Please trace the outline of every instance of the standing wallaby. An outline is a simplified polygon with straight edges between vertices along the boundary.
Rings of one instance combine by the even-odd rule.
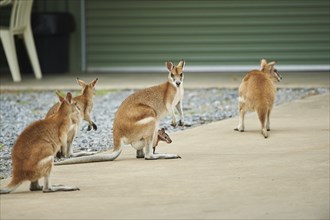
[[[256,111],[258,115],[261,125],[261,132],[266,139],[268,136],[268,132],[266,132],[270,130],[270,121],[269,117],[274,103],[276,92],[276,88],[275,81],[279,82],[282,78],[275,68],[274,69],[275,62],[267,63],[266,59],[262,59],[261,62],[260,70],[253,70],[247,73],[243,79],[239,87],[239,123],[236,129],[234,130],[242,132],[244,131],[244,116],[247,111]]]
[[[185,62],[182,59],[177,66],[174,66],[172,62],[165,62],[166,66],[169,72],[167,82],[159,85],[137,91],[124,100],[115,115],[113,127],[114,151],[119,151],[123,145],[130,145],[138,151],[136,155],[143,156],[143,149],[145,149],[145,159],[159,159],[163,158],[167,159],[180,158],[180,156],[173,154],[153,154],[152,149],[156,141],[159,124],[159,121],[169,113],[172,115],[172,125],[176,127],[175,108],[176,108],[180,114],[179,126],[184,126],[183,117],[182,102],[184,90],[183,87],[183,70]]]
[[[77,104],[77,106],[80,110],[80,114],[78,119],[74,121],[72,126],[68,134],[68,139],[67,148],[64,150],[62,145],[61,149],[60,154],[65,157],[74,156],[79,156],[95,154],[92,152],[85,152],[73,153],[72,143],[76,136],[81,126],[83,119],[89,123],[88,127],[88,131],[92,129],[97,130],[97,126],[91,119],[90,114],[92,110],[93,106],[94,88],[96,83],[98,79],[96,79],[87,84],[84,81],[77,78],[77,82],[82,88],[81,95],[74,97],[73,99]],[[51,107],[46,116],[46,118],[54,114],[58,110],[60,103],[58,103]],[[60,96],[59,92],[56,93]]]
[[[0,194],[9,193],[14,190],[24,181],[31,181],[30,191],[43,190],[43,192],[68,191],[72,191],[79,190],[79,188],[60,185],[52,185],[50,181],[50,176],[52,169],[55,155],[61,146],[65,146],[67,143],[67,134],[72,124],[72,118],[76,118],[78,116],[79,112],[75,102],[72,102],[72,97],[71,93],[67,93],[66,98],[61,101],[58,111],[51,116],[45,119],[39,120],[31,124],[20,134],[13,147],[12,154],[12,160],[13,166],[11,182],[4,188],[0,190]],[[44,176],[44,187],[40,186],[38,180]]]
[[[75,158],[57,162],[56,161],[55,165],[65,165],[82,163],[97,162],[109,161],[109,159],[108,155],[111,155],[105,152],[89,157],[87,157]],[[159,142],[159,141],[163,141],[167,143],[172,143],[172,141],[168,134],[166,133],[164,128],[160,129],[159,128],[158,133],[157,140],[154,145],[153,148],[153,152],[155,155],[155,150]],[[142,156],[138,154],[137,153],[137,158],[144,158],[144,155],[142,150]],[[139,151],[136,152],[139,153]]]

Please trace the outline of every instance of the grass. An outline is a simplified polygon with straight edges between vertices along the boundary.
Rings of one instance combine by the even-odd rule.
[[[109,94],[114,93],[121,91],[122,90],[115,89],[111,89],[109,90],[105,89],[97,90],[99,89],[95,90],[95,95],[96,95],[100,96]]]

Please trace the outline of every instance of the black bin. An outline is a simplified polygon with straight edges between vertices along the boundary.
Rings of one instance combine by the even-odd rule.
[[[54,12],[50,13],[49,12],[45,13],[32,13],[31,24],[36,48],[42,73],[63,73],[68,72],[69,68],[69,37],[70,33],[74,31],[75,27],[74,18],[70,13]],[[20,59],[21,72],[32,72],[31,66],[29,63],[29,59]]]

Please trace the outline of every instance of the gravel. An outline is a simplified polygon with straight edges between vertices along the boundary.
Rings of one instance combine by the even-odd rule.
[[[41,92],[31,91],[21,91],[17,92],[1,92],[0,101],[0,162],[1,170],[0,179],[9,177],[11,173],[11,150],[17,137],[22,131],[26,127],[34,121],[44,118],[48,110],[57,100],[54,91],[45,91]],[[212,88],[208,89],[186,89],[183,102],[183,107],[186,126],[173,128],[170,124],[171,120],[171,116],[168,116],[160,122],[160,127],[165,127],[168,133],[190,128],[236,116],[238,114],[237,109],[237,89],[225,89]],[[128,95],[132,94],[136,90],[102,90],[96,92],[92,114],[92,119],[98,127],[98,131],[87,131],[87,123],[84,122],[82,128],[73,144],[74,148],[74,152],[83,151],[102,151],[111,149],[113,140],[112,133],[112,125],[115,113],[121,103]],[[276,105],[286,103],[309,96],[325,93],[329,93],[329,88],[289,89],[278,89],[276,97]],[[80,91],[75,91],[73,95],[78,95]]]

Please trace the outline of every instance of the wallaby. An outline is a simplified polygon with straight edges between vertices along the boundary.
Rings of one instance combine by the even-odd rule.
[[[96,162],[109,161],[107,152],[104,152],[99,154],[92,156],[94,157],[89,157],[75,158],[62,161],[56,162],[55,165],[65,165],[83,163]],[[164,128],[160,129],[159,128],[158,133],[157,140],[154,145],[153,148],[153,152],[155,155],[155,150],[158,145],[159,141],[163,141],[167,143],[172,143],[172,141],[168,134],[166,133]],[[144,158],[143,150],[140,150],[143,152],[137,151],[137,158]],[[102,159],[102,160],[99,159],[103,158]]]
[[[179,126],[184,126],[182,102],[184,92],[183,83],[183,69],[186,62],[182,59],[177,66],[174,66],[172,62],[167,61],[165,64],[169,72],[168,75],[168,80],[162,84],[137,91],[126,98],[122,103],[116,112],[113,127],[114,149],[111,154],[107,153],[99,154],[78,158],[71,158],[67,160],[55,163],[55,165],[59,165],[94,162],[109,161],[115,160],[120,155],[122,145],[130,145],[137,150],[137,157],[149,160],[154,159],[169,159],[182,158],[175,154],[170,154],[162,153],[154,154],[152,149],[156,142],[157,138],[157,133],[159,125],[159,121],[169,113],[172,114],[172,125],[176,127],[175,109],[177,109],[180,114]],[[146,155],[144,155],[143,149],[145,148]]]
[[[274,67],[276,62],[267,63],[266,59],[262,59],[261,62],[260,70],[253,70],[247,73],[243,79],[239,87],[239,123],[236,129],[234,130],[242,132],[244,131],[244,116],[247,111],[256,111],[258,115],[261,126],[261,131],[262,135],[266,138],[268,137],[268,131],[270,131],[270,114],[274,103],[276,92],[276,87],[275,82],[279,82],[282,78],[281,76]]]
[[[142,150],[145,149],[145,159],[169,159],[180,158],[180,156],[173,154],[153,154],[152,149],[156,141],[159,124],[159,121],[169,113],[172,115],[172,125],[176,127],[175,107],[180,114],[180,118],[179,125],[182,126],[184,125],[183,117],[182,102],[184,90],[183,85],[183,70],[185,62],[182,59],[177,66],[174,66],[172,62],[166,62],[165,64],[169,72],[167,82],[159,85],[137,91],[124,100],[115,115],[113,127],[114,151],[119,151],[123,145],[130,145],[138,151],[137,154],[141,156]]]
[[[97,130],[97,126],[91,119],[90,114],[92,110],[93,106],[94,89],[95,85],[98,80],[97,78],[88,84],[78,78],[77,77],[77,82],[82,88],[81,95],[74,97],[73,99],[77,104],[77,106],[80,110],[80,114],[78,119],[73,122],[73,125],[68,134],[68,138],[67,149],[63,149],[63,145],[59,152],[58,156],[62,156],[67,157],[72,156],[74,157],[94,154],[94,152],[85,152],[73,153],[72,143],[76,136],[81,126],[83,119],[89,123],[88,127],[88,131],[92,129]],[[57,103],[51,107],[47,114],[46,113],[46,118],[54,114],[58,110],[60,103]],[[60,97],[59,91],[57,91],[57,95]]]
[[[158,133],[157,140],[153,147],[153,154],[155,154],[155,150],[158,145],[159,141],[163,141],[169,144],[173,142],[172,141],[168,134],[166,133],[164,128],[160,129],[159,128]]]
[[[67,143],[67,134],[72,124],[72,118],[77,118],[79,113],[78,109],[75,102],[73,102],[71,93],[67,93],[66,98],[61,101],[58,111],[49,117],[35,122],[26,127],[18,137],[12,151],[12,160],[13,166],[11,182],[4,188],[0,190],[0,194],[10,193],[14,190],[24,181],[31,181],[30,187],[30,191],[43,190],[43,192],[70,191],[80,190],[78,189],[80,188],[60,185],[51,185],[50,176],[52,169],[55,155],[61,146],[65,146]],[[38,180],[44,176],[44,187],[40,186]]]

